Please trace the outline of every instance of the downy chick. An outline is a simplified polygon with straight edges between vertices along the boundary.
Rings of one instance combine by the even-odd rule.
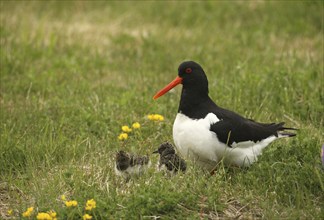
[[[120,151],[116,153],[116,158],[115,171],[116,175],[124,177],[127,180],[129,180],[131,176],[139,175],[146,171],[147,169],[150,165],[150,161],[148,157],[149,156],[140,156],[131,154],[124,151]]]
[[[159,169],[161,169],[164,165],[166,169],[167,170],[174,174],[178,172],[179,170],[183,172],[187,171],[186,170],[186,165],[185,161],[176,154],[174,147],[170,143],[166,142],[162,144],[161,144],[157,151],[152,152],[155,153],[159,153],[160,157],[159,164]]]

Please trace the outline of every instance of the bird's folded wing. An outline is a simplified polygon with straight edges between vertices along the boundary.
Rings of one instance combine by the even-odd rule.
[[[226,119],[224,119],[210,126],[210,130],[214,132],[219,140],[230,147],[234,143],[246,142],[251,141],[255,143],[267,138],[271,136],[278,136],[278,131],[282,129],[283,123],[275,124],[276,123],[267,124],[255,122],[251,120],[246,119],[237,121]]]

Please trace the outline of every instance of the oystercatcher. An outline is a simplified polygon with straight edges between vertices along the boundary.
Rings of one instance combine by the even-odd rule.
[[[183,172],[187,171],[186,170],[186,164],[184,160],[176,154],[174,147],[170,143],[166,142],[162,144],[161,144],[157,151],[156,149],[153,153],[159,153],[160,157],[159,164],[159,169],[162,169],[160,168],[165,167],[167,171],[168,171],[172,174],[176,174],[179,170]]]
[[[150,160],[149,160],[148,156],[139,156],[128,153],[124,151],[118,151],[116,155],[115,173],[120,176],[124,177],[127,181],[129,180],[131,176],[142,174],[150,165]]]
[[[263,149],[273,141],[279,138],[295,136],[297,134],[286,131],[297,129],[284,127],[284,122],[278,123],[260,123],[243,117],[236,113],[226,109],[222,108],[215,104],[209,96],[208,81],[205,73],[203,69],[198,63],[191,61],[181,63],[178,69],[178,75],[175,79],[156,94],[152,99],[157,99],[171,89],[179,84],[183,84],[180,102],[177,115],[173,127],[173,137],[175,145],[180,154],[186,158],[193,160],[202,166],[212,171],[222,159],[225,165],[248,166],[257,160],[257,156],[261,154]]]

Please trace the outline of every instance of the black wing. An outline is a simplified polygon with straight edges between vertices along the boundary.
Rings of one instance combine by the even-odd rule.
[[[224,143],[231,147],[234,141],[236,143],[246,141],[250,141],[257,142],[267,138],[271,136],[278,136],[278,132],[287,129],[295,130],[296,129],[287,128],[283,127],[284,122],[278,123],[259,123],[254,121],[250,119],[243,118],[243,117],[233,112],[224,109],[220,109],[220,112],[215,112],[220,121],[216,123],[211,125],[210,130],[216,133],[219,140]],[[288,136],[292,136],[296,135],[291,133],[287,132],[285,133],[281,133]]]

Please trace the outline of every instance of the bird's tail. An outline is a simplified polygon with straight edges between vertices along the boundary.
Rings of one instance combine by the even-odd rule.
[[[296,131],[299,129],[287,127],[282,126],[284,125],[284,122],[282,122],[278,124],[278,135],[281,137],[293,137],[297,135],[296,133],[290,132],[291,131]]]

